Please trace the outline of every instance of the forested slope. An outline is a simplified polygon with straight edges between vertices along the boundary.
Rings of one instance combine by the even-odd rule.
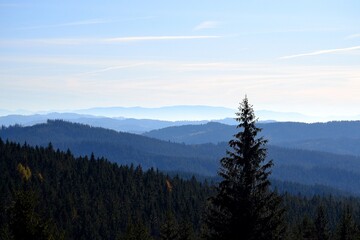
[[[38,204],[37,211],[42,213],[44,218],[54,220],[60,229],[65,231],[66,239],[114,239],[122,236],[130,225],[141,223],[154,236],[159,236],[161,225],[168,221],[167,217],[170,212],[176,221],[180,223],[186,220],[192,223],[191,231],[200,229],[201,212],[206,199],[210,193],[210,188],[192,179],[186,181],[176,177],[172,179],[153,169],[144,172],[141,167],[125,166],[119,166],[104,159],[96,159],[92,157],[75,158],[70,152],[55,151],[51,146],[45,148],[41,147],[32,148],[27,145],[23,146],[13,143],[5,143],[0,140],[0,169],[2,173],[0,182],[1,208],[1,229],[5,229],[4,223],[10,222],[11,215],[7,210],[11,205],[16,193],[25,189],[30,189],[36,192]],[[29,169],[28,179],[24,181],[18,167]]]
[[[93,152],[98,156],[103,156],[114,162],[122,164],[132,164],[136,165],[141,164],[143,168],[147,169],[151,167],[158,168],[162,170],[177,170],[191,172],[197,172],[206,175],[212,175],[217,167],[217,158],[220,156],[216,149],[210,148],[206,145],[190,146],[162,141],[134,134],[119,132],[102,128],[92,127],[85,125],[57,120],[50,120],[45,124],[40,124],[29,127],[24,127],[16,126],[7,128],[3,128],[0,132],[0,137],[22,143],[26,142],[31,145],[47,146],[50,141],[55,147],[65,151],[69,148],[76,156],[85,155],[89,155]]]
[[[18,126],[0,129],[0,137],[22,143],[26,142],[31,145],[47,146],[51,142],[54,147],[65,151],[69,149],[77,156],[91,155],[92,152],[97,156],[106,158],[110,161],[125,165],[132,164],[136,165],[140,164],[144,169],[155,168],[164,171],[186,172],[206,176],[215,176],[219,166],[219,160],[224,157],[227,147],[227,143],[212,144],[190,145],[162,141],[138,135],[120,132],[61,121],[50,121],[46,124],[41,124],[30,127],[22,127]],[[360,194],[360,158],[347,155],[338,155],[324,152],[290,149],[268,145],[268,158],[274,160],[273,172],[272,177],[279,180],[310,185],[316,184],[325,185],[355,194]]]
[[[125,166],[119,166],[104,159],[97,159],[93,156],[76,158],[69,152],[62,152],[54,150],[51,146],[45,147],[32,147],[0,140],[0,169],[1,173],[0,190],[0,239],[10,239],[12,234],[28,232],[29,227],[36,227],[43,230],[39,236],[34,233],[34,239],[39,239],[45,231],[57,237],[61,236],[65,239],[158,239],[170,230],[181,239],[200,239],[201,218],[206,199],[214,193],[206,183],[200,183],[193,178],[189,180],[183,180],[177,177],[172,178],[152,169],[144,172],[141,167]],[[303,239],[302,236],[316,236],[316,228],[317,210],[321,205],[325,210],[325,216],[330,234],[337,240],[340,227],[344,224],[342,217],[347,208],[351,210],[353,224],[360,224],[358,212],[360,211],[360,199],[348,197],[316,196],[304,197],[300,195],[293,196],[286,193],[283,197],[286,210],[287,230],[286,239]],[[38,216],[43,220],[34,223],[13,213],[23,212],[25,215]],[[17,232],[19,226],[24,227]],[[24,198],[29,205],[24,204]]]
[[[339,154],[360,155],[360,121],[335,121],[337,122],[317,123],[280,122],[266,123],[257,123],[258,126],[263,129],[261,133],[265,138],[269,140],[270,144],[284,147],[288,147],[300,149],[329,152]],[[229,140],[236,131],[235,126],[212,122],[208,124],[175,126],[151,131],[143,134],[146,136],[167,141],[190,144],[217,143]]]

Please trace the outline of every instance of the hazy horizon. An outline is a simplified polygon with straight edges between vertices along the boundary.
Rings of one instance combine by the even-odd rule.
[[[39,1],[0,1],[0,103],[0,109],[40,111],[64,109],[83,109],[102,106],[127,106],[160,107],[166,105],[199,105],[220,106],[235,109],[246,93],[255,109],[265,109],[278,112],[295,112],[312,116],[359,116],[360,90],[360,14],[360,2],[354,0],[344,1],[311,1],[291,2],[278,0],[272,1],[196,1],[166,2],[158,0],[149,2],[138,1],[122,2],[111,0],[106,2],[72,1],[66,0],[58,3]]]
[[[0,117],[14,115],[29,116],[39,114],[37,115],[60,114],[79,114],[83,116],[89,116],[113,118],[122,118],[127,119],[131,118],[138,119],[148,119],[166,121],[194,121],[219,120],[229,118],[234,118],[237,109],[218,106],[194,105],[172,105],[174,106],[153,107],[155,108],[137,106],[133,107],[111,106],[113,107],[97,107],[82,109],[53,109],[49,110],[33,111],[22,109],[12,111],[5,109],[0,109]],[[255,114],[259,119],[259,121],[268,121],[272,120],[281,122],[286,121],[311,123],[316,122],[341,121],[353,121],[360,120],[360,114],[348,115],[307,115],[300,112],[289,112],[275,111],[264,109],[255,110]]]

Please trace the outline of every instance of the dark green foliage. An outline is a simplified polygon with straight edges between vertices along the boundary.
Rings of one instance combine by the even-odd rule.
[[[38,207],[44,219],[53,219],[60,230],[65,230],[65,239],[115,239],[123,236],[131,223],[140,223],[148,229],[151,236],[160,237],[160,226],[165,223],[167,211],[171,210],[177,222],[181,222],[184,218],[190,220],[195,232],[200,230],[200,217],[204,204],[211,191],[209,187],[196,181],[195,179],[183,180],[177,177],[171,178],[153,169],[144,172],[141,167],[125,166],[119,166],[102,159],[96,159],[93,155],[89,158],[85,157],[74,158],[69,151],[65,152],[55,151],[51,145],[45,148],[41,147],[32,148],[27,145],[22,146],[18,144],[8,142],[4,143],[0,139],[0,168],[1,172],[0,191],[0,229],[4,237],[11,230],[11,218],[5,214],[16,198],[16,192],[23,184],[17,168],[19,163],[29,168],[32,174],[27,184],[32,189],[38,193]],[[167,180],[172,184],[171,197],[167,187]],[[5,225],[10,224],[10,228]],[[13,219],[18,220],[15,216]]]
[[[344,210],[339,223],[337,231],[337,239],[340,240],[351,240],[360,239],[358,227],[356,225],[353,219],[351,211],[349,205],[348,207],[347,205],[346,210]]]
[[[273,165],[272,161],[265,163],[266,151],[264,147],[267,141],[262,138],[257,136],[261,129],[255,126],[256,120],[252,107],[249,104],[246,97],[240,105],[236,120],[239,122],[238,128],[240,130],[229,143],[233,151],[227,151],[227,156],[221,159],[221,168],[219,174],[222,178],[217,190],[217,194],[213,197],[209,199],[209,206],[205,221],[208,227],[208,239],[251,239],[255,240],[268,239],[280,239],[284,232],[283,217],[284,211],[281,205],[281,198],[274,192],[270,190],[270,183],[268,179],[270,173],[269,169]]]
[[[331,233],[334,233],[337,228],[344,211],[346,210],[346,206],[350,206],[354,221],[358,224],[360,223],[360,214],[353,214],[360,212],[360,199],[352,197],[334,197],[330,195],[326,196],[321,196],[317,195],[310,197],[304,197],[300,195],[296,196],[286,194],[282,197],[287,210],[286,215],[286,220],[289,230],[292,231],[301,224],[305,216],[308,216],[315,224],[318,213],[317,214],[319,206],[324,207],[326,219],[328,223],[328,228]]]
[[[195,233],[192,226],[190,221],[183,221],[179,224],[178,231],[178,240],[195,240],[196,238]]]
[[[67,122],[59,120],[50,120],[45,124],[40,124],[29,127],[14,126],[0,130],[0,138],[22,143],[26,142],[34,146],[47,146],[50,141],[54,147],[64,151],[70,149],[75,156],[89,156],[92,152],[97,156],[101,156],[122,165],[141,165],[145,170],[154,167],[166,171],[177,170],[191,172],[198,172],[205,175],[212,175],[215,171],[217,166],[216,157],[212,148],[206,145],[202,146],[189,146],[184,144],[172,143],[166,141],[162,141],[134,134],[127,133],[101,128],[92,127],[85,125]]]
[[[302,222],[301,229],[300,227],[301,231],[302,239],[307,240],[315,240],[316,238],[316,230],[313,221],[307,216],[305,216]]]
[[[151,240],[153,239],[150,234],[148,229],[141,223],[137,223],[139,224],[130,224],[127,228],[124,237],[120,238],[120,240]]]
[[[48,221],[44,221],[35,210],[37,200],[34,192],[30,190],[23,190],[16,192],[13,204],[8,211],[9,215],[9,221],[8,226],[9,236],[16,240],[42,240],[59,239],[63,238],[61,234],[57,232],[56,226],[49,220]]]
[[[315,228],[317,240],[327,240],[330,238],[329,225],[325,211],[324,207],[321,205],[319,206],[318,206],[317,210],[314,225],[315,223]]]
[[[163,240],[178,240],[178,225],[172,213],[168,212],[166,217],[165,221],[161,227],[160,232],[160,239]]]
[[[205,201],[211,195],[212,191],[206,182],[201,184],[194,178],[184,180],[176,176],[170,177],[152,169],[144,172],[141,167],[125,166],[119,166],[102,159],[96,159],[94,155],[89,157],[74,158],[70,151],[62,152],[53,149],[51,143],[46,147],[35,147],[0,141],[0,239],[13,239],[13,232],[18,232],[19,226],[30,225],[21,229],[39,229],[35,231],[31,230],[27,237],[36,235],[38,240],[43,236],[55,236],[54,239],[61,239],[64,232],[64,239],[120,239],[127,238],[160,239],[161,226],[165,226],[168,217],[167,213],[171,212],[175,222],[174,227],[178,239],[198,239],[200,229],[207,227],[201,224],[201,215]],[[313,191],[307,186],[309,194],[307,197],[284,194],[283,200],[286,210],[287,235],[285,239],[302,239],[303,229],[302,225],[305,214],[316,229],[316,219],[322,219],[317,212],[318,206],[323,206],[325,216],[328,221],[329,236],[339,237],[341,232],[349,232],[346,227],[351,226],[356,231],[360,221],[360,199],[352,197],[310,195]],[[27,211],[37,221],[24,221],[25,217],[19,217],[20,208]],[[26,188],[18,170],[20,162],[23,167],[27,176],[31,175],[26,182]],[[340,224],[340,222],[349,222],[349,217],[340,217],[346,212],[350,213],[353,224]],[[169,181],[172,190],[170,192],[166,182]],[[287,188],[295,186],[290,184]]]
[[[163,240],[194,240],[197,238],[196,237],[191,221],[187,220],[182,220],[181,223],[178,223],[171,212],[168,212],[167,216],[165,221],[161,227],[160,232],[160,239]]]

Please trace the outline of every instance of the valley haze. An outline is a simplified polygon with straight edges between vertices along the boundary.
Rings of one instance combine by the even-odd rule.
[[[13,111],[2,109],[0,109],[0,116],[13,116],[14,120],[18,116],[28,116],[35,115],[35,118],[44,119],[66,119],[86,117],[102,117],[118,119],[142,119],[168,121],[201,121],[206,121],[228,119],[233,119],[237,110],[229,108],[199,105],[183,105],[179,106],[169,106],[153,108],[139,107],[96,107],[87,109],[69,110],[59,110],[39,111],[19,110]],[[256,110],[256,115],[260,121],[277,121],[284,122],[288,121],[295,122],[305,122],[309,123],[314,122],[338,121],[345,120],[360,120],[360,115],[345,116],[335,115],[329,116],[323,115],[314,116],[293,112],[282,112],[266,110]],[[235,121],[229,121],[227,122],[235,124]]]

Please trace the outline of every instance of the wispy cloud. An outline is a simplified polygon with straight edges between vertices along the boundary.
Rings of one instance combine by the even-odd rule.
[[[360,33],[356,34],[352,34],[345,37],[345,39],[351,39],[360,38]]]
[[[108,67],[96,70],[83,73],[79,74],[79,76],[84,75],[91,75],[106,72],[116,70],[123,69],[132,68],[148,64],[146,63],[140,62],[142,63],[137,63],[127,64],[115,66]]]
[[[16,29],[30,29],[28,30],[35,29],[51,28],[58,27],[75,26],[88,25],[101,24],[114,22],[112,20],[106,19],[90,19],[86,20],[77,21],[62,23],[56,24],[40,25],[34,26],[30,26],[18,28]]]
[[[220,22],[216,21],[204,21],[197,25],[194,29],[195,31],[205,29],[210,29],[217,28],[220,24]]]
[[[229,106],[238,100],[238,96],[247,93],[260,102],[267,102],[271,99],[270,105],[284,106],[284,98],[289,109],[296,108],[300,98],[307,106],[307,111],[318,113],[320,105],[331,106],[341,103],[347,105],[352,104],[354,109],[360,100],[359,92],[360,88],[360,71],[357,66],[315,65],[293,65],[286,62],[228,62],[176,61],[168,59],[153,61],[140,59],[134,60],[112,58],[84,57],[69,56],[56,58],[46,57],[39,59],[30,56],[19,60],[18,70],[11,72],[0,72],[0,85],[9,91],[3,91],[1,104],[23,103],[23,106],[31,106],[27,99],[34,98],[30,93],[39,93],[39,107],[43,102],[58,99],[64,108],[74,107],[74,104],[112,104],[116,102],[127,105],[142,105],[146,104],[161,105],[167,98],[167,104],[229,104]],[[8,70],[8,64],[0,64],[0,69]],[[67,99],[75,98],[80,100],[75,103]],[[34,72],[34,68],[44,67],[45,71],[41,69]],[[0,60],[6,61],[6,56],[1,56]],[[97,94],[98,98],[92,98],[93,94]],[[13,96],[23,96],[23,100]],[[76,68],[70,65],[76,63]],[[22,63],[29,60],[29,64]],[[33,59],[36,63],[30,64]],[[26,69],[20,70],[24,65]],[[196,70],[196,74],[191,73]],[[319,105],[314,106],[314,102]]]
[[[319,55],[336,53],[347,52],[358,50],[360,49],[360,46],[355,46],[353,47],[343,48],[331,49],[315,51],[314,52],[298,54],[285,56],[278,58],[281,59],[290,59],[309,56],[314,56]]]
[[[243,36],[258,35],[262,35],[281,34],[289,34],[293,33],[295,34],[299,33],[300,34],[304,33],[308,33],[331,32],[335,32],[343,30],[339,28],[289,28],[287,29],[274,29],[259,31],[246,31],[242,32],[232,35],[233,36]]]
[[[123,22],[139,20],[144,20],[154,18],[151,16],[146,16],[144,17],[129,18],[123,19],[114,19],[102,18],[88,19],[76,21],[61,23],[49,24],[45,25],[27,26],[18,28],[16,28],[21,30],[26,29],[30,30],[33,29],[56,28],[59,27],[82,26],[87,25],[103,24],[110,23]]]
[[[130,37],[126,37],[112,38],[104,39],[104,42],[125,42],[144,41],[148,41],[175,40],[184,40],[199,39],[203,39],[220,38],[220,36],[210,36],[198,35],[196,36],[150,36]]]
[[[76,45],[85,44],[98,43],[100,39],[96,39],[76,38],[39,38],[35,39],[22,39],[4,40],[0,40],[0,46],[11,45],[27,46],[30,45]]]
[[[192,36],[146,36],[126,37],[104,38],[52,38],[34,39],[12,40],[0,40],[0,45],[19,45],[23,46],[30,45],[71,45],[94,44],[104,44],[121,43],[128,42],[151,41],[162,41],[185,40],[208,39],[220,38],[222,36],[198,35]]]

